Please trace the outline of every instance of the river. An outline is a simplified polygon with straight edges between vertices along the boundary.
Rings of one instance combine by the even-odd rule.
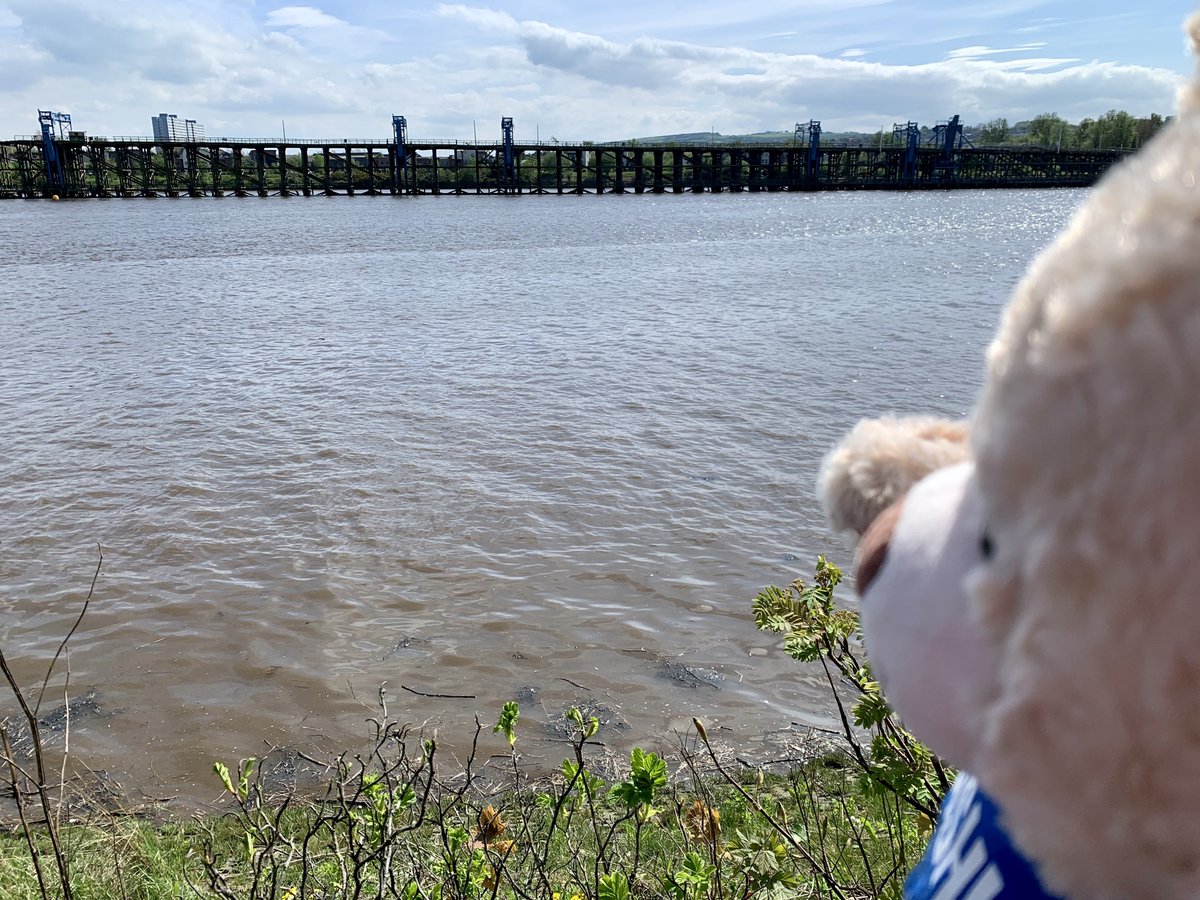
[[[792,661],[753,626],[748,604],[760,587],[809,574],[820,552],[849,569],[849,549],[826,529],[812,491],[821,456],[858,417],[889,411],[966,415],[981,381],[982,355],[1004,301],[1029,261],[1067,221],[1083,190],[737,195],[8,201],[0,205],[0,645],[24,686],[32,688],[78,614],[101,548],[104,558],[94,597],[43,704],[85,696],[71,727],[71,752],[141,795],[197,804],[219,793],[210,765],[280,747],[323,753],[360,745],[381,683],[393,716],[434,727],[450,749],[466,747],[476,712],[489,723],[507,699],[521,700],[518,749],[552,767],[564,754],[558,722],[572,704],[597,712],[612,750],[667,744],[698,714],[713,736],[768,756],[811,726],[833,727],[823,676]]]

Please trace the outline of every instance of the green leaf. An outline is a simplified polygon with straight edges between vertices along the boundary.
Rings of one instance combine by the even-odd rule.
[[[655,753],[646,751],[639,747],[632,750],[630,762],[630,773],[628,778],[613,788],[613,794],[629,808],[638,811],[639,821],[643,822],[655,812],[652,805],[658,791],[665,787],[668,781],[665,761]]]
[[[253,772],[256,760],[253,756],[243,761],[240,767],[241,770],[238,785],[238,795],[244,802],[249,794],[249,784],[251,776]]]
[[[628,879],[623,873],[618,872],[602,876],[599,880],[598,900],[629,900],[630,894]]]
[[[706,886],[717,869],[710,865],[704,857],[695,851],[689,851],[684,858],[683,867],[674,873],[676,881],[685,884],[696,886]]]
[[[213,768],[214,773],[220,778],[225,789],[232,795],[237,795],[231,777],[228,767],[219,761],[214,763]]]
[[[860,728],[871,729],[878,727],[890,715],[891,711],[876,682],[870,682],[853,708],[854,721]]]
[[[577,707],[573,707],[566,713],[567,719],[575,725],[581,737],[586,740],[595,735],[599,728],[599,722],[598,718],[594,716],[588,717],[586,721],[580,711]]]
[[[503,706],[497,723],[493,729],[493,733],[503,733],[511,747],[516,745],[515,727],[520,715],[519,706],[516,701],[508,701]]]
[[[631,769],[634,776],[642,780],[654,790],[665,787],[667,783],[666,763],[663,758],[652,752],[644,751],[640,748],[634,748],[631,754]]]

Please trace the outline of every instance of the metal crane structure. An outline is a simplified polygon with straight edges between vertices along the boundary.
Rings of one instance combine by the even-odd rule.
[[[961,149],[965,140],[959,115],[955,115],[949,121],[937,124],[933,130],[932,141],[933,145],[938,148],[938,154],[934,164],[934,170],[937,175],[946,180],[952,180],[958,174]],[[967,145],[973,146],[968,140]]]
[[[805,173],[807,179],[811,182],[816,182],[819,172],[821,124],[819,120],[809,120],[808,125],[808,132],[809,140]]]
[[[502,117],[501,125],[503,144],[503,155],[504,177],[506,183],[511,186],[515,186],[516,180],[514,145],[514,127],[512,117]]]
[[[402,191],[407,187],[408,177],[408,155],[407,150],[408,142],[407,121],[405,116],[392,115],[393,129],[396,147],[396,168],[395,175]]]
[[[904,183],[911,183],[916,177],[917,148],[920,142],[920,129],[918,123],[910,121],[902,125],[896,123],[893,129],[893,139],[904,148],[900,177]]]
[[[38,114],[41,128],[43,159],[46,177],[47,193],[57,196],[65,193],[65,182],[61,158],[56,147],[56,140],[66,140],[70,134],[72,122],[69,114],[39,109]]]

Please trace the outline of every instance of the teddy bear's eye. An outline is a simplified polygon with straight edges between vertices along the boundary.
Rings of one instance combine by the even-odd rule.
[[[990,534],[986,531],[981,535],[979,545],[980,551],[984,559],[989,560],[994,556],[994,543]]]

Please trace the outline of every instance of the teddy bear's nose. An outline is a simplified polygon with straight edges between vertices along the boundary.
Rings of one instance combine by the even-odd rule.
[[[860,539],[855,556],[856,586],[860,597],[866,594],[867,589],[879,572],[886,560],[890,543],[903,507],[903,497],[881,513],[866,530]]]

